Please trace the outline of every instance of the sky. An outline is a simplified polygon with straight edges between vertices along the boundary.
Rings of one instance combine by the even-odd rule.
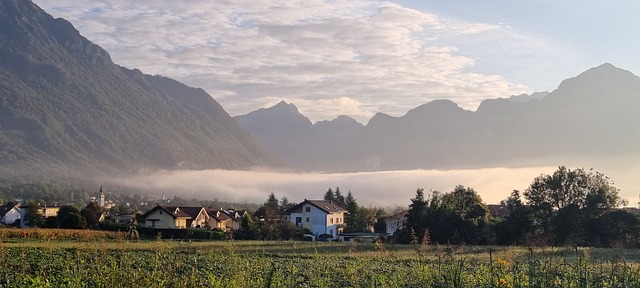
[[[106,49],[116,64],[139,69],[145,73],[167,76],[191,86],[203,88],[233,116],[272,106],[283,100],[296,105],[311,121],[330,120],[340,115],[348,115],[365,124],[377,111],[400,117],[412,108],[436,99],[451,99],[464,109],[475,110],[482,100],[555,89],[561,81],[606,62],[640,73],[639,39],[634,31],[640,24],[640,18],[635,15],[640,9],[640,2],[629,0],[556,1],[462,0],[405,1],[319,0],[289,1],[273,0],[221,1],[202,0],[180,1],[154,0],[34,0],[38,5],[53,16],[67,19],[88,39]]]

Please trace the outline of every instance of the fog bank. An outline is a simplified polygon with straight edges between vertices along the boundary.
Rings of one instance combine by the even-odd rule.
[[[513,189],[524,190],[536,176],[552,172],[558,167],[533,167],[531,168],[495,168],[464,170],[413,170],[324,174],[326,173],[287,173],[267,171],[191,170],[157,171],[113,180],[119,184],[149,191],[159,195],[163,192],[170,196],[174,195],[207,199],[218,199],[224,201],[250,202],[261,203],[265,201],[268,194],[273,193],[279,198],[285,196],[291,201],[299,202],[305,199],[321,199],[328,188],[339,188],[345,194],[350,190],[357,199],[359,204],[387,207],[398,205],[407,206],[414,195],[417,188],[447,192],[459,184],[475,188],[486,203],[497,203],[508,196]]]

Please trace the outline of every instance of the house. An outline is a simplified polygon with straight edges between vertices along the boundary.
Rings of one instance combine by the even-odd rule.
[[[39,212],[44,218],[55,217],[57,216],[60,209],[60,206],[45,206],[39,208]]]
[[[241,215],[244,215],[245,211],[223,210],[208,210],[210,218],[208,224],[211,229],[220,229],[224,231],[234,231],[240,228]]]
[[[210,218],[204,207],[190,207],[168,206],[157,205],[142,216],[145,220],[144,224],[146,227],[159,228],[197,228],[204,227]]]
[[[337,239],[338,234],[340,234],[345,226],[344,221],[345,214],[347,210],[330,201],[320,200],[306,200],[288,209],[283,216],[283,219],[286,219],[297,226],[309,229],[314,234],[316,238],[324,238],[329,236],[333,239]]]
[[[116,215],[115,218],[116,223],[121,224],[127,224],[131,223],[132,219],[136,218],[135,217],[135,214],[122,214],[120,215]]]
[[[221,210],[225,213],[233,220],[229,222],[228,221],[227,227],[232,228],[230,229],[236,230],[240,229],[240,224],[242,220],[242,219],[247,212],[244,210]]]
[[[223,231],[229,231],[230,229],[229,221],[230,222],[234,221],[231,217],[222,211],[220,210],[210,210],[206,212],[209,214],[208,226],[212,229],[219,229]]]
[[[404,210],[383,218],[383,220],[386,226],[386,230],[385,230],[387,234],[392,235],[398,230],[399,230],[404,226],[405,222],[405,216],[408,212],[408,210]]]
[[[488,204],[487,207],[489,211],[491,216],[495,218],[496,217],[506,217],[511,213],[506,205],[498,204]]]
[[[6,225],[15,225],[17,221],[23,219],[23,214],[21,210],[18,202],[9,202],[0,206],[0,221]]]

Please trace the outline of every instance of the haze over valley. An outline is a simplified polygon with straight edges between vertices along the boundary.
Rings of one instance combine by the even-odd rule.
[[[515,30],[503,24],[468,23],[409,8],[401,3],[361,2],[311,3],[304,9],[294,2],[288,10],[275,10],[268,1],[261,7],[231,14],[233,3],[215,7],[199,1],[200,8],[225,25],[212,23],[186,3],[173,8],[165,0],[149,6],[149,15],[142,15],[128,3],[96,5],[89,1],[5,0],[0,3],[0,176],[8,181],[71,181],[81,179],[166,194],[235,201],[262,202],[270,192],[297,201],[307,198],[320,198],[329,187],[353,192],[362,204],[381,206],[406,205],[417,189],[450,191],[459,184],[475,188],[487,203],[498,203],[514,189],[524,190],[537,175],[553,172],[558,166],[593,168],[614,180],[622,196],[634,204],[640,191],[633,181],[640,169],[640,77],[625,69],[626,63],[595,63],[580,70],[566,68],[546,74],[533,66],[493,73],[465,44],[499,36],[509,48],[520,40],[543,41],[528,34],[517,38]],[[536,44],[523,54],[545,51],[547,57],[556,56],[558,47]],[[528,82],[522,80],[526,68],[541,76]],[[173,11],[184,16],[178,26],[169,16]],[[129,27],[115,23],[123,19],[137,25]],[[353,36],[359,33],[375,38],[380,42]],[[183,37],[164,31],[173,29]],[[304,10],[322,6],[326,10]],[[132,17],[123,13],[131,8]]]

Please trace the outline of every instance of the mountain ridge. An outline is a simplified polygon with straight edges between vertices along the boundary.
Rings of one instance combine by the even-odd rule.
[[[316,158],[325,159],[322,163],[311,163],[303,169],[337,172],[407,169],[457,169],[508,166],[520,167],[530,165],[558,165],[562,160],[587,159],[607,156],[611,152],[636,155],[636,145],[640,145],[640,134],[634,126],[640,124],[640,117],[636,112],[640,107],[637,91],[640,91],[640,78],[630,72],[605,63],[565,80],[553,92],[541,92],[515,97],[483,100],[476,111],[464,110],[452,101],[444,99],[429,102],[409,110],[405,115],[397,117],[378,112],[356,133],[350,134],[351,139],[343,138],[331,152]],[[269,139],[269,130],[261,130],[261,139]],[[296,161],[295,156],[289,154],[289,161]],[[289,151],[275,151],[282,155]],[[251,134],[256,131],[247,129]]]
[[[152,168],[163,169],[215,169],[249,169],[256,166],[280,166],[280,160],[239,127],[217,102],[202,89],[190,87],[165,77],[146,75],[139,71],[118,66],[112,62],[108,52],[86,39],[67,20],[55,19],[30,1],[8,0],[0,3],[0,71],[0,156],[4,170],[27,172],[36,171],[46,175],[50,171],[64,170],[118,172]]]

